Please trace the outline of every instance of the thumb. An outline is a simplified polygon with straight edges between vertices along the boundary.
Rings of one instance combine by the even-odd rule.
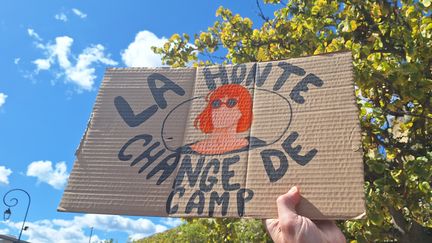
[[[282,195],[278,197],[277,202],[278,211],[279,219],[297,217],[297,213],[295,208],[298,203],[299,203],[301,198],[299,188],[295,186],[294,185],[287,193]]]

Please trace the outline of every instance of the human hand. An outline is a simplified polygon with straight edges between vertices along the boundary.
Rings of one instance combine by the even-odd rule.
[[[265,220],[266,228],[274,242],[279,243],[285,242],[294,243],[337,243],[346,242],[346,240],[340,229],[336,225],[334,221],[322,220],[313,221],[308,218],[298,215],[295,208],[300,201],[301,197],[298,187],[293,186],[286,194],[279,196],[277,200],[278,214],[278,219],[269,219]]]

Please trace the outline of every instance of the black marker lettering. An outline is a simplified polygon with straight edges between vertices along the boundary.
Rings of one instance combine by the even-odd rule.
[[[167,199],[166,208],[166,212],[169,214],[173,214],[177,212],[178,210],[178,205],[171,206],[174,195],[178,193],[180,198],[184,195],[185,191],[185,189],[181,187],[174,189],[170,194]]]
[[[166,150],[164,149],[159,150],[156,154],[152,156],[151,154],[160,144],[160,142],[156,142],[153,144],[146,150],[137,157],[131,164],[131,166],[133,166],[137,163],[144,159],[147,159],[147,163],[146,163],[139,169],[138,173],[141,173],[149,166],[161,156]]]
[[[292,132],[283,143],[282,146],[285,151],[289,154],[291,158],[297,162],[298,164],[303,166],[307,164],[316,155],[318,151],[315,149],[313,149],[307,152],[305,156],[299,155],[299,154],[302,148],[301,145],[297,145],[294,149],[292,145],[298,137],[300,135],[296,132]]]
[[[308,75],[298,82],[291,92],[290,96],[292,100],[299,104],[303,104],[305,101],[304,97],[300,95],[300,92],[306,92],[309,90],[308,85],[309,83],[312,84],[317,87],[321,87],[323,85],[323,81],[315,75],[313,74],[308,74]]]
[[[252,190],[248,189],[240,189],[237,193],[237,206],[238,214],[240,217],[244,215],[245,209],[245,204],[253,198],[254,193]]]
[[[258,67],[257,66],[256,73],[256,85],[257,87],[261,87],[265,82],[272,69],[272,63],[267,63],[262,72],[262,73],[259,72],[260,68]]]
[[[185,94],[185,91],[178,85],[166,77],[158,73],[154,73],[150,75],[149,74],[147,81],[154,99],[159,107],[163,109],[167,108],[167,103],[165,97],[164,98],[164,93],[170,90],[177,94],[177,95],[182,96]],[[164,83],[162,87],[158,88],[156,85],[156,80],[162,81]]]
[[[220,163],[218,159],[212,159],[205,167],[202,174],[200,182],[200,190],[204,192],[208,192],[212,190],[213,186],[217,183],[218,179],[214,176],[208,176],[209,171],[212,166],[213,166],[213,173],[216,174],[219,172]],[[206,182],[210,182],[209,183],[207,186]]]
[[[246,75],[246,65],[244,64],[241,64],[233,66],[232,71],[231,83],[234,84],[240,84],[244,79]],[[240,69],[240,74],[238,74],[238,70]]]
[[[141,140],[145,140],[144,141],[143,147],[147,146],[151,141],[152,140],[152,136],[147,134],[140,134],[142,135],[138,135],[128,140],[129,141],[125,144],[123,146],[120,150],[118,154],[118,156],[119,160],[123,161],[127,161],[131,159],[134,156],[131,154],[125,155],[124,153],[127,148],[132,144],[137,141]]]
[[[123,146],[120,150],[118,154],[118,156],[119,160],[124,161],[129,161],[134,156],[130,154],[126,155],[124,154],[126,149],[132,144],[135,142],[140,140],[144,140],[143,147],[146,147],[152,140],[152,136],[147,134],[142,134],[136,136],[132,138],[125,144]],[[130,166],[133,166],[145,158],[149,159],[148,160],[148,164],[144,165],[145,168],[162,155],[165,151],[165,149],[163,149],[156,153],[156,155],[152,156],[151,157],[150,152],[159,146],[161,144],[159,142],[155,142],[157,143],[152,144],[148,149],[141,154],[131,162]],[[140,172],[142,172],[141,170],[140,168]]]
[[[117,96],[114,100],[115,108],[116,106],[117,111],[121,117],[129,127],[134,127],[138,126],[143,123],[151,117],[158,111],[158,107],[157,105],[153,105],[149,107],[140,113],[136,115],[135,114],[128,102],[121,96]]]
[[[227,212],[229,201],[229,192],[225,192],[219,197],[218,193],[219,192],[213,191],[210,196],[209,209],[209,217],[212,217],[214,214],[215,203],[217,203],[219,205],[223,204],[222,205],[222,209],[221,213],[223,217],[224,216],[228,213]]]
[[[231,191],[236,190],[240,188],[240,184],[238,183],[233,184],[229,184],[229,181],[231,177],[234,177],[234,171],[230,171],[229,168],[229,166],[233,164],[238,162],[240,158],[239,157],[238,155],[230,158],[226,158],[223,160],[222,171],[222,181],[223,189],[226,191]]]
[[[258,64],[254,63],[251,68],[246,78],[245,86],[248,86],[254,82],[256,73],[257,65]]]
[[[179,162],[181,156],[181,152],[179,151],[175,151],[177,152],[172,153],[166,157],[149,172],[146,177],[148,179],[152,178],[154,175],[160,171],[163,171],[156,184],[159,185],[167,179],[173,173]],[[174,161],[170,164],[167,162],[171,160],[173,160]]]
[[[207,67],[203,68],[205,69],[203,70],[207,86],[209,90],[213,90],[216,89],[216,83],[215,79],[218,78],[220,78],[221,82],[221,84],[228,84],[228,76],[225,67],[221,65],[218,66],[219,72],[217,73],[211,73],[210,69]]]
[[[191,213],[194,208],[197,208],[197,214],[200,215],[203,213],[205,198],[203,192],[202,192],[198,190],[191,196],[186,206],[185,213],[187,214]],[[199,197],[199,201],[196,203],[195,204],[195,200],[198,196]]]
[[[195,186],[196,182],[198,179],[198,177],[201,172],[205,159],[205,157],[200,157],[196,166],[195,170],[193,170],[191,162],[191,158],[189,155],[185,155],[182,161],[181,167],[179,169],[178,173],[174,182],[173,188],[179,186],[182,182],[184,178],[185,174],[187,174],[188,179],[190,187],[191,187]]]
[[[284,62],[280,62],[279,61],[278,66],[284,70],[283,72],[274,85],[273,90],[276,91],[280,89],[285,83],[289,77],[292,72],[294,74],[300,76],[306,75],[304,69],[301,68],[291,64]]]
[[[273,149],[269,149],[261,151],[261,155],[264,166],[264,167],[269,178],[270,182],[275,182],[277,181],[284,176],[288,169],[288,161],[285,155],[282,151]],[[272,157],[277,157],[279,160],[279,164],[280,164],[278,169],[275,168],[274,163],[272,159]]]

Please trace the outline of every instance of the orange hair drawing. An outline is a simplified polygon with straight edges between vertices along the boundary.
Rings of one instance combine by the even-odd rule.
[[[212,112],[214,108],[212,106],[212,102],[218,99],[224,98],[228,99],[232,98],[237,99],[237,106],[242,114],[238,122],[236,130],[238,133],[246,131],[251,127],[252,119],[252,98],[248,90],[244,87],[240,85],[236,84],[227,84],[221,86],[217,88],[213,91],[208,94],[206,98],[207,104],[206,108],[197,116],[194,122],[194,126],[198,129],[205,133],[212,133],[214,128],[212,120]]]

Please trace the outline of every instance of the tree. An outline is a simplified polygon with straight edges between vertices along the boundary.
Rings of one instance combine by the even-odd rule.
[[[189,44],[191,38],[186,34],[174,34],[162,48],[153,48],[155,52],[161,54],[163,62],[174,67],[184,66],[189,63],[196,65],[204,65],[216,63],[237,63],[275,60],[345,50],[351,50],[354,60],[355,80],[362,131],[365,167],[365,194],[367,205],[367,219],[340,222],[347,237],[355,242],[390,241],[411,242],[432,242],[432,193],[431,189],[432,167],[432,116],[431,112],[432,90],[432,0],[291,0],[287,3],[280,0],[264,0],[265,4],[275,4],[278,8],[271,18],[264,15],[259,1],[257,1],[257,9],[262,20],[261,28],[253,28],[251,19],[233,13],[228,8],[220,7],[216,12],[217,20],[208,30],[196,34],[193,39],[193,45]],[[215,55],[223,52],[223,56]]]
[[[223,219],[217,218],[219,219],[187,219],[188,224],[183,224],[176,228],[134,242],[136,243],[157,242],[234,242],[271,242],[269,237],[265,232],[264,226],[261,223],[261,221],[246,219],[239,220]]]

